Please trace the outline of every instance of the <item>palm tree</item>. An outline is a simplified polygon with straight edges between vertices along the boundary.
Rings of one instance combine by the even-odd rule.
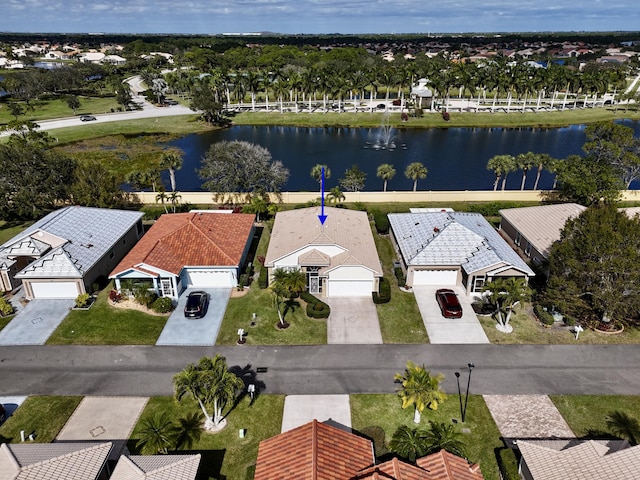
[[[288,324],[284,321],[286,311],[280,311],[280,306],[284,298],[291,299],[306,289],[306,274],[300,269],[288,270],[279,268],[273,271],[273,280],[272,289],[275,295],[275,301],[280,323],[283,327]]]
[[[175,179],[176,170],[178,170],[182,167],[183,161],[182,157],[178,154],[174,152],[166,152],[162,154],[160,162],[160,167],[164,170],[168,170],[170,178],[171,188],[172,192],[176,192],[176,177]]]
[[[640,423],[637,418],[634,417],[623,411],[613,411],[606,419],[606,423],[607,427],[612,434],[620,438],[627,440],[632,445],[638,445],[640,442]]]
[[[383,191],[386,192],[387,188],[387,182],[395,176],[396,172],[395,168],[390,164],[380,164],[377,169],[377,177],[383,180]]]
[[[321,164],[317,164],[312,167],[310,174],[312,178],[318,182],[321,189],[322,179],[322,170],[324,167],[324,175],[325,181],[331,177],[331,171],[327,165]]]
[[[536,162],[538,167],[537,169],[535,182],[534,183],[533,190],[537,190],[539,181],[541,174],[542,170],[546,167],[548,168],[552,166],[554,159],[547,154],[536,154]]]
[[[142,421],[142,428],[139,432],[139,438],[136,445],[143,453],[148,452],[154,454],[167,454],[169,449],[173,448],[176,436],[176,429],[170,417],[167,413],[159,413]]]
[[[242,380],[236,375],[228,370],[225,358],[217,354],[214,358],[206,357],[201,358],[198,364],[189,364],[184,370],[173,376],[174,394],[178,401],[187,396],[193,397],[198,403],[205,417],[205,429],[210,430],[222,428],[225,424],[224,414],[226,407],[232,405],[238,391],[244,387]],[[210,415],[208,409],[212,409]]]
[[[537,157],[535,153],[531,152],[528,152],[517,155],[515,159],[517,167],[522,170],[521,191],[524,190],[526,178],[528,172],[532,166],[536,165],[537,161]]]
[[[462,434],[456,430],[453,424],[438,423],[429,420],[430,429],[425,432],[425,441],[428,446],[423,455],[427,455],[438,452],[443,449],[451,453],[460,457],[466,458],[466,446],[462,439]]]
[[[166,214],[167,212],[168,214],[168,210],[165,202],[168,198],[167,194],[163,191],[160,191],[156,196],[156,202],[161,202],[164,208]]]
[[[405,175],[408,179],[413,180],[413,191],[415,192],[417,188],[417,183],[418,179],[424,179],[427,177],[428,171],[426,167],[422,163],[418,162],[411,162],[407,167],[405,171]]]
[[[427,443],[425,430],[418,428],[410,428],[405,425],[401,425],[395,431],[389,445],[390,450],[411,462],[415,462],[417,458],[424,456],[427,450]]]
[[[176,214],[176,209],[179,202],[181,198],[181,196],[178,192],[174,191],[167,195],[167,200],[171,203],[172,207],[172,212]]]
[[[504,190],[508,173],[516,170],[516,162],[514,157],[510,155],[496,155],[490,159],[487,164],[487,169],[491,170],[495,173],[496,177],[494,184],[493,190],[496,191],[501,176],[503,176],[502,186],[502,190]]]
[[[339,186],[335,186],[335,187],[331,189],[327,195],[328,200],[332,203],[340,203],[345,200],[345,196],[343,192],[341,191]]]
[[[184,448],[190,449],[195,442],[199,441],[202,435],[202,416],[201,412],[193,412],[178,420],[178,424],[175,428],[176,433],[175,438],[175,449]]]
[[[440,383],[445,378],[443,374],[432,376],[423,364],[421,367],[408,360],[404,374],[397,373],[393,379],[402,384],[398,390],[398,395],[402,400],[402,408],[405,409],[409,406],[413,405],[415,409],[414,416],[414,423],[420,423],[421,413],[426,407],[433,410],[438,409],[438,404],[444,401],[447,397],[440,387]]]
[[[506,279],[499,278],[490,282],[484,286],[483,292],[489,292],[489,300],[496,308],[497,323],[496,327],[502,332],[509,333],[513,332],[513,327],[509,324],[512,313],[516,306],[523,303],[531,297],[532,291],[523,277],[510,277]]]

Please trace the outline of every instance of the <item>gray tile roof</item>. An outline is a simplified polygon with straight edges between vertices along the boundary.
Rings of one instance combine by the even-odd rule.
[[[0,479],[5,480],[93,480],[97,478],[106,462],[112,446],[111,442],[101,443],[57,443],[41,444],[33,443],[11,444],[1,444],[0,449]]]
[[[62,244],[58,245],[24,270],[16,277],[81,277],[95,265],[131,227],[143,217],[141,212],[74,206],[70,206],[54,211],[36,222],[19,235],[11,239],[0,247],[0,258],[26,249],[34,251],[46,249],[46,236],[39,233],[54,235],[62,240]]]
[[[547,256],[552,245],[555,241],[559,240],[561,231],[568,219],[577,217],[587,208],[575,203],[561,203],[563,204],[545,205],[500,210],[501,216],[517,229],[523,238],[527,240],[537,251],[542,253]]]
[[[275,261],[291,253],[310,245],[338,245],[347,251],[331,257],[331,265],[322,270],[329,270],[343,264],[356,265],[362,265],[372,270],[375,275],[382,275],[382,270],[373,237],[368,217],[366,212],[330,207],[325,207],[326,220],[323,226],[319,222],[320,207],[312,207],[281,212],[277,213],[274,224],[268,249],[265,260],[265,264],[270,265]]]
[[[638,480],[640,470],[640,446],[630,447],[626,441],[565,440],[547,441],[518,440],[518,447],[534,480]]]
[[[201,457],[200,453],[195,455],[163,455],[143,456],[139,455],[121,456],[109,480],[195,480]]]
[[[510,265],[533,277],[534,273],[500,236],[498,232],[479,214],[462,212],[426,212],[418,213],[388,214],[389,220],[403,257],[408,265],[435,266],[460,265],[468,274],[484,269],[505,264]]]

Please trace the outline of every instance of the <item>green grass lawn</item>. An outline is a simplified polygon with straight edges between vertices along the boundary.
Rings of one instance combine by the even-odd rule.
[[[498,465],[496,458],[496,450],[504,447],[497,427],[481,396],[471,395],[469,397],[464,428],[470,429],[466,442],[468,453],[468,459],[472,462],[479,462],[485,480],[499,480]],[[371,426],[378,426],[385,430],[386,443],[390,441],[396,429],[401,425],[407,425],[412,428],[416,426],[413,422],[413,410],[410,408],[403,410],[401,406],[401,402],[397,395],[388,394],[384,395],[350,395],[353,428],[359,431]],[[460,420],[459,396],[455,395],[449,395],[447,400],[439,406],[437,411],[424,410],[419,428],[426,428],[430,419],[437,422],[451,423],[453,419]]]
[[[14,317],[14,315],[10,315],[6,317],[0,317],[0,332]]]
[[[18,121],[24,121],[26,120],[35,122],[43,120],[72,117],[87,114],[101,114],[111,112],[112,109],[122,108],[117,103],[115,97],[94,97],[78,96],[81,103],[80,107],[74,114],[73,110],[68,107],[66,98],[42,101],[35,100],[30,103],[35,108],[32,110],[27,110],[25,114],[18,117]],[[0,110],[0,124],[7,124],[15,119],[5,107]]]
[[[622,334],[611,335],[597,332],[587,328],[579,335],[579,339],[575,340],[575,336],[566,326],[557,326],[547,327],[543,325],[530,315],[522,311],[518,311],[512,318],[510,323],[513,327],[513,332],[509,334],[499,332],[495,327],[496,322],[493,318],[486,316],[478,316],[480,322],[487,336],[492,344],[636,344],[640,343],[640,329],[628,327]]]
[[[120,309],[109,305],[108,296],[111,287],[106,287],[99,295],[93,306],[88,310],[72,310],[69,314],[48,340],[47,344],[111,345],[153,345],[157,340],[166,322],[168,315],[159,316],[151,315],[135,310]]]
[[[218,433],[202,433],[201,438],[187,451],[202,454],[198,480],[225,478],[237,480],[252,479],[260,441],[280,433],[284,403],[284,396],[276,395],[260,395],[250,407],[248,398],[243,398],[227,417],[227,426]],[[150,399],[130,437],[129,447],[132,452],[138,452],[136,445],[142,421],[158,413],[167,413],[175,421],[188,414],[200,411],[197,403],[188,397],[178,403],[172,397],[155,397]],[[239,429],[246,429],[245,438],[239,438]],[[187,453],[183,449],[180,454]]]
[[[608,431],[606,424],[606,417],[615,411],[621,411],[629,414],[640,420],[640,396],[587,395],[552,395],[551,399],[562,415],[575,435],[580,438],[614,438]]]
[[[413,294],[401,291],[397,284],[397,280],[393,271],[393,263],[396,259],[395,251],[388,235],[379,235],[372,226],[374,239],[379,257],[383,267],[384,276],[389,282],[391,286],[391,299],[389,303],[376,305],[381,332],[384,343],[398,343],[402,344],[417,343],[428,343],[428,338],[421,315]]]
[[[23,231],[33,223],[29,221],[22,222],[20,221],[13,222],[0,221],[0,244],[2,244],[9,240]]]
[[[54,440],[80,402],[82,397],[75,396],[71,397],[53,396],[29,396],[16,411],[0,428],[0,443],[21,443],[20,431],[24,430],[26,435],[35,434],[35,442],[42,443],[49,443]]]

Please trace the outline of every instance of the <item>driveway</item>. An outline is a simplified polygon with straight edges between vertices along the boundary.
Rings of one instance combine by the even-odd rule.
[[[214,346],[231,292],[231,288],[189,288],[181,294],[176,308],[167,321],[156,345],[210,346]],[[207,292],[210,296],[209,306],[205,316],[199,319],[187,319],[184,315],[184,309],[189,292],[196,290]]]
[[[0,333],[0,345],[43,345],[49,337],[56,329],[68,314],[70,309],[76,302],[72,299],[34,299],[27,304]]]
[[[351,297],[349,298],[327,298],[322,300],[331,307],[331,312],[327,322],[327,344],[383,344],[376,308],[371,297]]]
[[[287,395],[285,399],[281,432],[285,432],[291,430],[314,420],[315,419],[321,422],[327,422],[340,427],[351,430],[351,415],[349,395]]]
[[[440,286],[414,286],[413,291],[431,343],[436,344],[465,344],[490,343],[475,313],[472,308],[470,300],[462,287]],[[463,316],[459,319],[452,319],[444,318],[435,299],[435,291],[440,288],[452,288],[457,294],[463,310]]]

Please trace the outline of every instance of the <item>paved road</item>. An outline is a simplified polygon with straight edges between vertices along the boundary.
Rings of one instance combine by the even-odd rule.
[[[252,368],[267,367],[267,373],[258,373],[258,379],[265,384],[265,391],[271,393],[304,394],[389,393],[396,389],[392,376],[403,369],[407,360],[423,363],[435,373],[441,372],[447,375],[443,385],[447,392],[457,392],[454,371],[461,371],[462,389],[466,388],[466,364],[472,361],[476,367],[472,373],[471,393],[479,394],[640,394],[640,349],[636,346],[607,346],[457,345],[323,345],[319,346],[232,347],[110,346],[32,346],[0,348],[0,395],[48,394],[57,395],[118,395],[139,396],[170,395],[172,390],[172,375],[203,356],[217,352],[225,356],[229,365]]]

